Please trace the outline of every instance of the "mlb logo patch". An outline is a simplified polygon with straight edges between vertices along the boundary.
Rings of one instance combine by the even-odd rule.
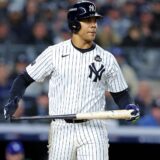
[[[100,62],[102,61],[102,59],[99,55],[95,55],[97,56],[94,58],[95,61]]]

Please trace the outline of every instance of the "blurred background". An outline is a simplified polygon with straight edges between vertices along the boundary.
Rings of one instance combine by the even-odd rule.
[[[134,100],[141,107],[141,117],[137,122],[132,123],[124,121],[110,120],[107,121],[110,144],[110,160],[115,160],[115,153],[120,154],[127,152],[132,154],[133,151],[136,151],[136,155],[131,156],[138,160],[137,154],[141,155],[147,159],[151,154],[153,160],[158,154],[158,147],[160,147],[160,58],[160,0],[93,0],[96,4],[98,12],[104,16],[103,20],[98,21],[98,25],[97,36],[95,42],[113,54],[116,58],[128,83],[130,91]],[[68,7],[77,1],[74,0],[0,0],[0,106],[3,106],[8,98],[9,90],[14,79],[18,74],[24,70],[26,66],[34,60],[47,46],[52,45],[70,38],[70,32],[67,25],[66,17]],[[12,155],[23,153],[28,160],[47,160],[47,146],[49,121],[23,121],[20,123],[8,123],[2,120],[0,123],[0,159],[13,160],[15,159],[7,159],[7,152]],[[48,80],[46,79],[45,83],[41,84],[33,83],[26,91],[22,102],[20,102],[16,115],[19,116],[48,115]],[[106,109],[118,109],[109,93],[106,91]],[[11,141],[21,141],[20,150],[14,152],[14,147],[10,144],[10,150],[7,150],[7,146]],[[129,159],[123,155],[123,160]],[[34,153],[42,153],[37,155]]]

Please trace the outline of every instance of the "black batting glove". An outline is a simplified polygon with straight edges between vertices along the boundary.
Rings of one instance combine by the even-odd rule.
[[[132,119],[128,120],[134,122],[138,120],[140,116],[140,111],[139,106],[138,106],[134,104],[130,104],[126,106],[126,109],[129,110],[133,110],[133,112],[131,112],[132,117],[130,118]]]
[[[11,117],[15,112],[18,106],[18,103],[20,99],[19,97],[16,97],[13,99],[8,100],[8,103],[4,106],[3,111],[4,119],[6,120],[10,120]]]

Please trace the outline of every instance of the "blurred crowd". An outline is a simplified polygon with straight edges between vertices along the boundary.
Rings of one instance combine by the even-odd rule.
[[[27,145],[24,141],[18,140],[10,140],[12,141],[7,141],[6,146],[5,144],[4,157],[5,157],[4,160],[35,160],[36,158],[40,160],[48,160],[48,157],[46,153],[45,156],[42,152],[39,156],[35,157],[37,156],[34,157],[32,154],[32,156],[28,153],[30,149],[28,151]],[[32,148],[31,151],[33,148],[32,146]]]
[[[19,44],[27,44],[38,45],[53,44],[63,40],[68,39],[70,35],[67,25],[66,18],[66,13],[69,6],[73,4],[76,0],[65,0],[61,1],[55,0],[21,0],[20,2],[17,0],[0,0],[0,44],[12,43]],[[134,0],[99,0],[95,1],[98,11],[105,17],[99,23],[99,31],[97,37],[97,41],[102,47],[106,48],[112,45],[129,46],[137,46],[158,47],[160,38],[160,1]]]
[[[149,126],[160,127],[160,92],[159,92],[156,94],[154,94],[152,85],[151,84],[149,79],[140,79],[137,75],[135,70],[129,65],[128,64],[126,60],[125,55],[122,49],[118,47],[114,47],[111,51],[112,53],[115,57],[121,68],[123,74],[126,80],[129,87],[130,92],[135,103],[136,104],[140,106],[140,111],[141,115],[139,120],[134,124],[133,125],[145,126]],[[114,102],[112,98],[108,92],[105,93],[106,97],[106,108],[107,110],[109,106],[109,109],[118,109],[117,105]],[[118,125],[124,125],[131,124],[125,121],[119,121]],[[157,87],[159,87],[158,84]]]
[[[160,1],[156,0],[102,0],[95,0],[97,9],[104,17],[102,20],[98,21],[98,27],[96,41],[99,45],[113,53],[117,60],[127,81],[130,90],[134,100],[141,108],[141,119],[134,125],[141,125],[145,126],[149,125],[156,126],[160,126],[160,93],[154,96],[149,80],[138,76],[136,69],[131,66],[128,62],[125,54],[123,48],[127,47],[142,48],[140,47],[159,49],[160,39]],[[70,32],[67,25],[66,16],[67,10],[76,0],[62,0],[64,1],[53,0],[0,0],[0,47],[12,45],[20,45],[24,44],[30,46],[41,47],[42,50],[49,45],[52,45],[70,38]],[[7,54],[7,52],[2,54],[0,50],[0,106],[4,105],[8,97],[10,87],[15,77],[25,69],[25,68],[31,61],[30,57],[25,55],[26,51],[10,56],[13,57],[12,61],[2,55]],[[16,113],[16,116],[29,115],[27,116],[40,115],[48,115],[48,96],[47,94],[48,88],[47,84],[48,80],[42,84],[32,84],[32,86],[27,89],[23,101],[19,102],[19,107]],[[108,92],[106,92],[106,109],[117,109],[117,107],[113,101],[112,98]],[[117,122],[121,125],[127,125],[127,122]]]

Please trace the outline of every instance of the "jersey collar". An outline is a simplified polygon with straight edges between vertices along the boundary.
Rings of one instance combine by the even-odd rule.
[[[76,49],[82,53],[88,52],[95,49],[96,45],[94,42],[91,47],[86,49],[82,49],[75,46],[71,40],[71,42],[72,46]]]

